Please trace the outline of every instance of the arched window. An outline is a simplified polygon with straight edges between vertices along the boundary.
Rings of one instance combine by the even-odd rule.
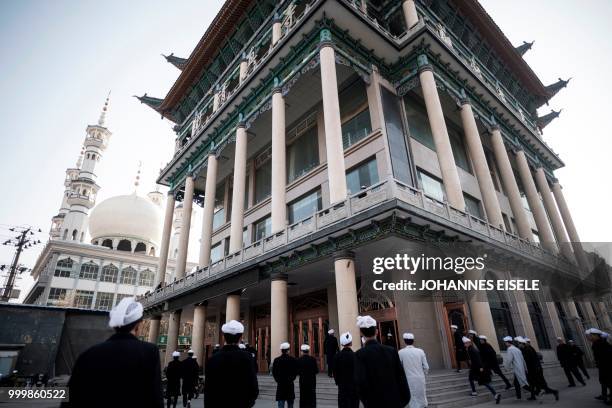
[[[115,265],[111,264],[104,266],[102,269],[101,279],[99,279],[103,282],[109,282],[116,283],[117,281],[118,274],[119,270],[118,269]]]
[[[123,251],[127,251],[131,252],[132,248],[131,241],[125,239],[120,241],[117,247],[117,250]]]
[[[125,284],[134,285],[136,284],[136,279],[137,273],[136,269],[135,269],[131,267],[127,267],[122,270],[120,281],[121,284]]]
[[[54,276],[59,277],[70,277],[73,265],[73,261],[69,258],[65,258],[58,261],[54,272]]]
[[[156,255],[155,251],[155,247],[151,247],[149,251],[149,255],[151,256],[155,256]]]
[[[139,281],[139,285],[142,286],[153,286],[154,277],[154,273],[150,269],[146,269],[140,272]]]
[[[77,238],[78,231],[75,228],[72,233],[72,240],[76,240]]]
[[[113,243],[111,239],[104,239],[101,245],[108,248],[113,249]]]
[[[501,291],[493,290],[487,292],[488,296],[489,304],[492,316],[498,343],[502,350],[506,349],[505,344],[504,344],[498,340],[502,338],[508,336],[516,337],[516,333],[512,319],[510,305]]]
[[[546,330],[545,321],[542,310],[539,303],[533,294],[527,292],[527,304],[531,321],[533,326],[538,345],[540,349],[550,349],[551,347],[548,335]]]
[[[98,275],[99,268],[98,265],[91,261],[88,262],[83,264],[82,264],[80,269],[79,278],[84,279],[96,280]]]
[[[137,253],[146,253],[146,244],[145,244],[142,242],[138,242],[135,248],[134,252]]]

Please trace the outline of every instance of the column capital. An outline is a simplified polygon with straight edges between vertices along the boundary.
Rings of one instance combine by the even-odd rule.
[[[275,77],[274,80],[273,85],[272,94],[278,93],[282,93],[282,88],[281,83],[278,77]]]
[[[271,281],[283,280],[286,281],[288,280],[288,274],[284,273],[273,273],[271,276]]]
[[[417,61],[418,71],[420,73],[424,71],[433,71],[433,69],[429,62],[428,58],[426,54],[421,54],[417,57]]]
[[[322,28],[320,32],[320,44],[322,47],[325,46],[330,46],[333,44],[331,32],[328,28]]]
[[[470,105],[471,107],[471,103],[465,91],[466,90],[462,88],[460,92],[459,98],[459,102],[460,106],[466,105]]]
[[[334,261],[345,259],[355,260],[355,254],[353,251],[345,250],[343,251],[339,251],[334,253],[333,257]]]
[[[275,12],[272,20],[273,23],[280,23],[282,21],[280,16],[278,12]]]

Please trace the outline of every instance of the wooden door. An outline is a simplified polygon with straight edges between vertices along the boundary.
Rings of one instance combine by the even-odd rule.
[[[461,332],[465,335],[468,329],[467,308],[465,303],[459,302],[457,303],[446,303],[444,306],[446,316],[444,320],[445,324],[444,330],[447,332],[448,345],[451,357],[452,364],[456,369],[457,365],[454,343],[454,335],[451,329],[450,325],[456,325]]]

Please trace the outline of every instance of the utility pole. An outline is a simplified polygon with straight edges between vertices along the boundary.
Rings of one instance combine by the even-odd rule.
[[[12,291],[15,284],[17,274],[27,269],[28,268],[20,268],[18,263],[21,254],[24,249],[40,243],[40,240],[30,239],[28,235],[34,235],[31,226],[18,233],[20,234],[14,238],[15,242],[10,239],[3,243],[3,245],[14,245],[16,248],[15,254],[9,270],[9,274],[2,294],[0,296],[0,302],[7,302],[10,300]],[[15,228],[12,228],[11,231],[15,231]]]

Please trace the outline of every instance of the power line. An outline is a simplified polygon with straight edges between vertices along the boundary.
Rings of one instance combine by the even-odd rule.
[[[10,299],[17,275],[29,270],[30,269],[18,263],[22,251],[36,245],[41,244],[40,240],[34,237],[35,233],[30,226],[24,229],[19,227],[12,227],[11,230],[18,233],[16,237],[5,240],[1,245],[8,246],[12,246],[16,247],[15,253],[11,264],[9,268],[8,276],[5,283],[3,292],[0,296],[0,301],[4,301],[8,302]],[[8,265],[0,265],[0,271],[7,269]]]

